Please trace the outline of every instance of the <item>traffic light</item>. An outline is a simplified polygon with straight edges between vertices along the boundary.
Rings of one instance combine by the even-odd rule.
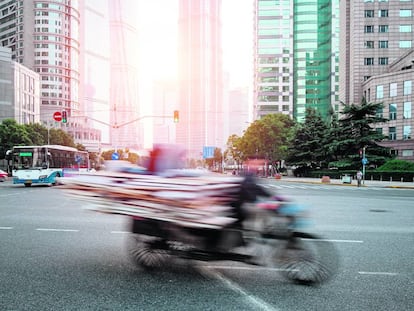
[[[174,122],[174,123],[178,123],[179,121],[179,112],[180,111],[176,110],[174,112],[174,118],[173,116]]]
[[[67,123],[67,111],[63,110],[62,113],[62,123]]]

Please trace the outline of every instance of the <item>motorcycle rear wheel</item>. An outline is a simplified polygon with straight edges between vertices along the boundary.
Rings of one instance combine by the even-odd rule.
[[[129,256],[133,263],[137,266],[150,270],[164,266],[168,260],[169,254],[167,244],[161,238],[143,235],[141,234],[130,234],[132,235],[129,237],[128,246],[127,245]]]
[[[337,272],[339,264],[338,254],[332,242],[317,237],[308,233],[294,232],[292,238],[285,245],[284,249],[281,250],[276,259],[282,274],[287,278],[297,283],[307,285],[314,285],[326,282],[332,278]]]

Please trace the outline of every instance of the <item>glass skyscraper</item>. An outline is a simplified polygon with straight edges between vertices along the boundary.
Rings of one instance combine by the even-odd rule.
[[[180,113],[180,120],[176,125],[176,142],[183,145],[186,149],[189,158],[197,159],[201,158],[204,146],[217,147],[223,147],[227,137],[223,137],[224,129],[223,102],[223,75],[221,29],[221,0],[179,0],[179,33],[178,74],[179,78],[178,97],[178,106]]]
[[[280,113],[287,114],[299,121],[304,121],[306,108],[315,108],[323,118],[328,118],[331,111],[337,109],[338,73],[338,1],[322,0],[257,0],[255,10],[255,67],[254,118],[259,120],[261,116],[271,113]]]

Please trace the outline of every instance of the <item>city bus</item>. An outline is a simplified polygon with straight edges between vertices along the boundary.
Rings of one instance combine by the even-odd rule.
[[[57,181],[56,177],[62,177],[71,175],[89,170],[89,156],[87,151],[80,151],[75,148],[58,145],[42,145],[40,146],[14,146],[11,153],[12,161],[12,172],[13,184],[24,184],[27,188],[33,184],[38,184],[55,185]]]

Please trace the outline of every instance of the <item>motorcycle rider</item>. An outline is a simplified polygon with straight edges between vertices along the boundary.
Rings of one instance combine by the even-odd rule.
[[[236,226],[241,226],[242,222],[247,218],[247,212],[242,208],[243,202],[252,203],[256,201],[258,197],[271,197],[272,194],[256,183],[256,173],[261,166],[262,168],[265,162],[261,159],[252,159],[254,160],[249,160],[245,163],[246,167],[243,173],[244,178],[241,184],[239,199],[233,202],[231,205],[234,209],[235,217],[237,219]]]

